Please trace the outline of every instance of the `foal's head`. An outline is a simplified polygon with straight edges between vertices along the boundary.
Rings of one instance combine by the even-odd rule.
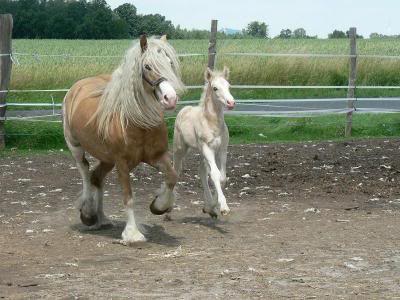
[[[142,53],[141,67],[141,71],[143,82],[143,86],[149,91],[153,91],[159,102],[163,105],[165,109],[171,109],[175,108],[178,98],[177,94],[184,89],[183,84],[180,79],[179,63],[175,51],[168,43],[165,35],[160,38],[162,39],[153,39],[147,40],[146,35],[142,35],[140,39],[140,45]]]
[[[235,101],[229,90],[230,86],[228,81],[229,77],[229,69],[225,66],[222,72],[213,71],[208,67],[205,73],[205,78],[208,83],[208,89],[211,90],[212,99],[222,106],[228,108],[226,109],[232,110],[235,106]]]

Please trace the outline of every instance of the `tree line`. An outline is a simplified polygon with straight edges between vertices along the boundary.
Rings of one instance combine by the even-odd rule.
[[[159,35],[166,34],[173,39],[205,39],[209,37],[209,30],[192,30],[182,29],[179,25],[175,27],[172,23],[160,14],[153,14],[143,15],[138,13],[136,8],[133,4],[125,3],[112,10],[105,0],[24,0],[0,0],[0,14],[9,13],[13,15],[14,22],[13,31],[13,38],[78,39],[112,39],[135,38],[144,33],[151,35]],[[244,30],[242,34],[228,37],[233,38],[243,38],[248,36]],[[218,38],[228,38],[227,34],[219,32]]]
[[[144,33],[151,35],[159,35],[166,34],[173,39],[207,39],[209,35],[209,30],[184,29],[179,26],[175,26],[161,14],[153,14],[143,15],[138,13],[134,4],[126,3],[112,10],[105,0],[0,0],[0,13],[11,13],[14,19],[13,38],[81,39],[112,39],[135,38]],[[233,34],[218,32],[218,39],[229,38],[233,39],[252,38],[270,38],[269,27],[265,22],[253,21],[244,29]],[[304,28],[293,29],[282,29],[279,35],[274,38],[289,39],[304,39],[317,38],[317,36],[309,36]],[[327,37],[333,39],[348,37],[348,32],[335,30]],[[388,36],[376,33],[371,33],[370,38],[400,37],[398,36]],[[359,34],[357,38],[363,38]]]
[[[141,15],[137,14],[136,9],[133,5],[127,4],[122,5],[113,11],[104,0],[94,0],[90,1],[82,0],[75,1],[53,0],[0,0],[0,13],[9,13],[13,15],[14,22],[13,37],[18,38],[51,38],[74,39],[114,39],[135,37],[142,32],[147,32],[151,34],[170,33],[174,28],[171,22],[165,19],[165,17],[158,14],[150,15]]]

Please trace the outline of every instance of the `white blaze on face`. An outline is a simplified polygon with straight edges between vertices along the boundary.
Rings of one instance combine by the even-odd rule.
[[[174,109],[176,106],[178,98],[175,90],[168,81],[164,81],[160,83],[158,87],[159,91],[158,95],[160,103],[164,106],[165,109]]]
[[[228,81],[221,77],[214,80],[213,85],[213,86],[217,88],[217,91],[213,92],[217,95],[218,100],[222,102],[229,110],[231,110],[235,107],[235,102],[234,98],[230,92],[230,85],[229,85]]]

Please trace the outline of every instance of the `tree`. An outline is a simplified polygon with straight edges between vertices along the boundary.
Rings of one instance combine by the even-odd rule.
[[[298,28],[293,31],[293,38],[300,39],[308,38],[307,37],[306,30],[303,28]]]
[[[334,30],[332,33],[328,34],[328,38],[331,39],[338,39],[345,38],[347,37],[345,32],[338,30]]]
[[[247,35],[249,35],[253,37],[262,38],[268,38],[268,33],[269,35],[268,29],[268,25],[267,25],[263,22],[254,21],[250,23],[249,23],[247,27],[244,31]]]
[[[130,37],[136,37],[140,35],[140,30],[138,22],[139,17],[137,15],[137,10],[135,6],[131,4],[127,3],[125,3],[116,8],[114,11],[118,16],[128,24]]]
[[[89,39],[105,39],[128,38],[128,25],[125,21],[121,19],[115,14],[113,12],[105,1],[106,0],[95,0],[87,4],[88,11],[84,18],[83,22],[77,29],[78,33],[77,34],[80,38]]]
[[[292,31],[289,29],[282,29],[278,37],[279,38],[286,39],[290,39],[292,36]]]
[[[165,19],[165,17],[159,14],[151,14],[147,15],[141,16],[139,18],[139,30],[140,34],[145,33],[149,35],[160,35],[167,34],[167,36],[172,36],[174,31],[174,26],[173,26],[171,21]]]
[[[377,33],[371,33],[369,37],[370,37],[370,39],[380,38],[384,37],[384,35]]]

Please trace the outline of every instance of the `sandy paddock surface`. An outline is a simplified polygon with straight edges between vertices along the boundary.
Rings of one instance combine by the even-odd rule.
[[[295,298],[318,299],[330,296],[334,298],[366,298],[371,299],[400,298],[400,158],[400,142],[393,140],[366,141],[233,146],[229,147],[227,200],[232,210],[231,214],[216,221],[202,213],[202,192],[197,174],[199,155],[194,153],[188,156],[178,188],[179,197],[171,221],[167,222],[161,217],[151,215],[148,207],[162,179],[159,173],[148,166],[140,166],[132,175],[132,182],[136,195],[135,212],[149,241],[128,248],[117,243],[125,223],[121,192],[114,172],[109,176],[106,185],[105,212],[114,221],[114,227],[90,232],[81,224],[74,204],[81,187],[79,176],[70,156],[62,153],[53,153],[20,157],[14,156],[0,158],[0,298],[11,299],[29,298],[98,299],[146,299],[151,298],[174,299],[206,299]]]

